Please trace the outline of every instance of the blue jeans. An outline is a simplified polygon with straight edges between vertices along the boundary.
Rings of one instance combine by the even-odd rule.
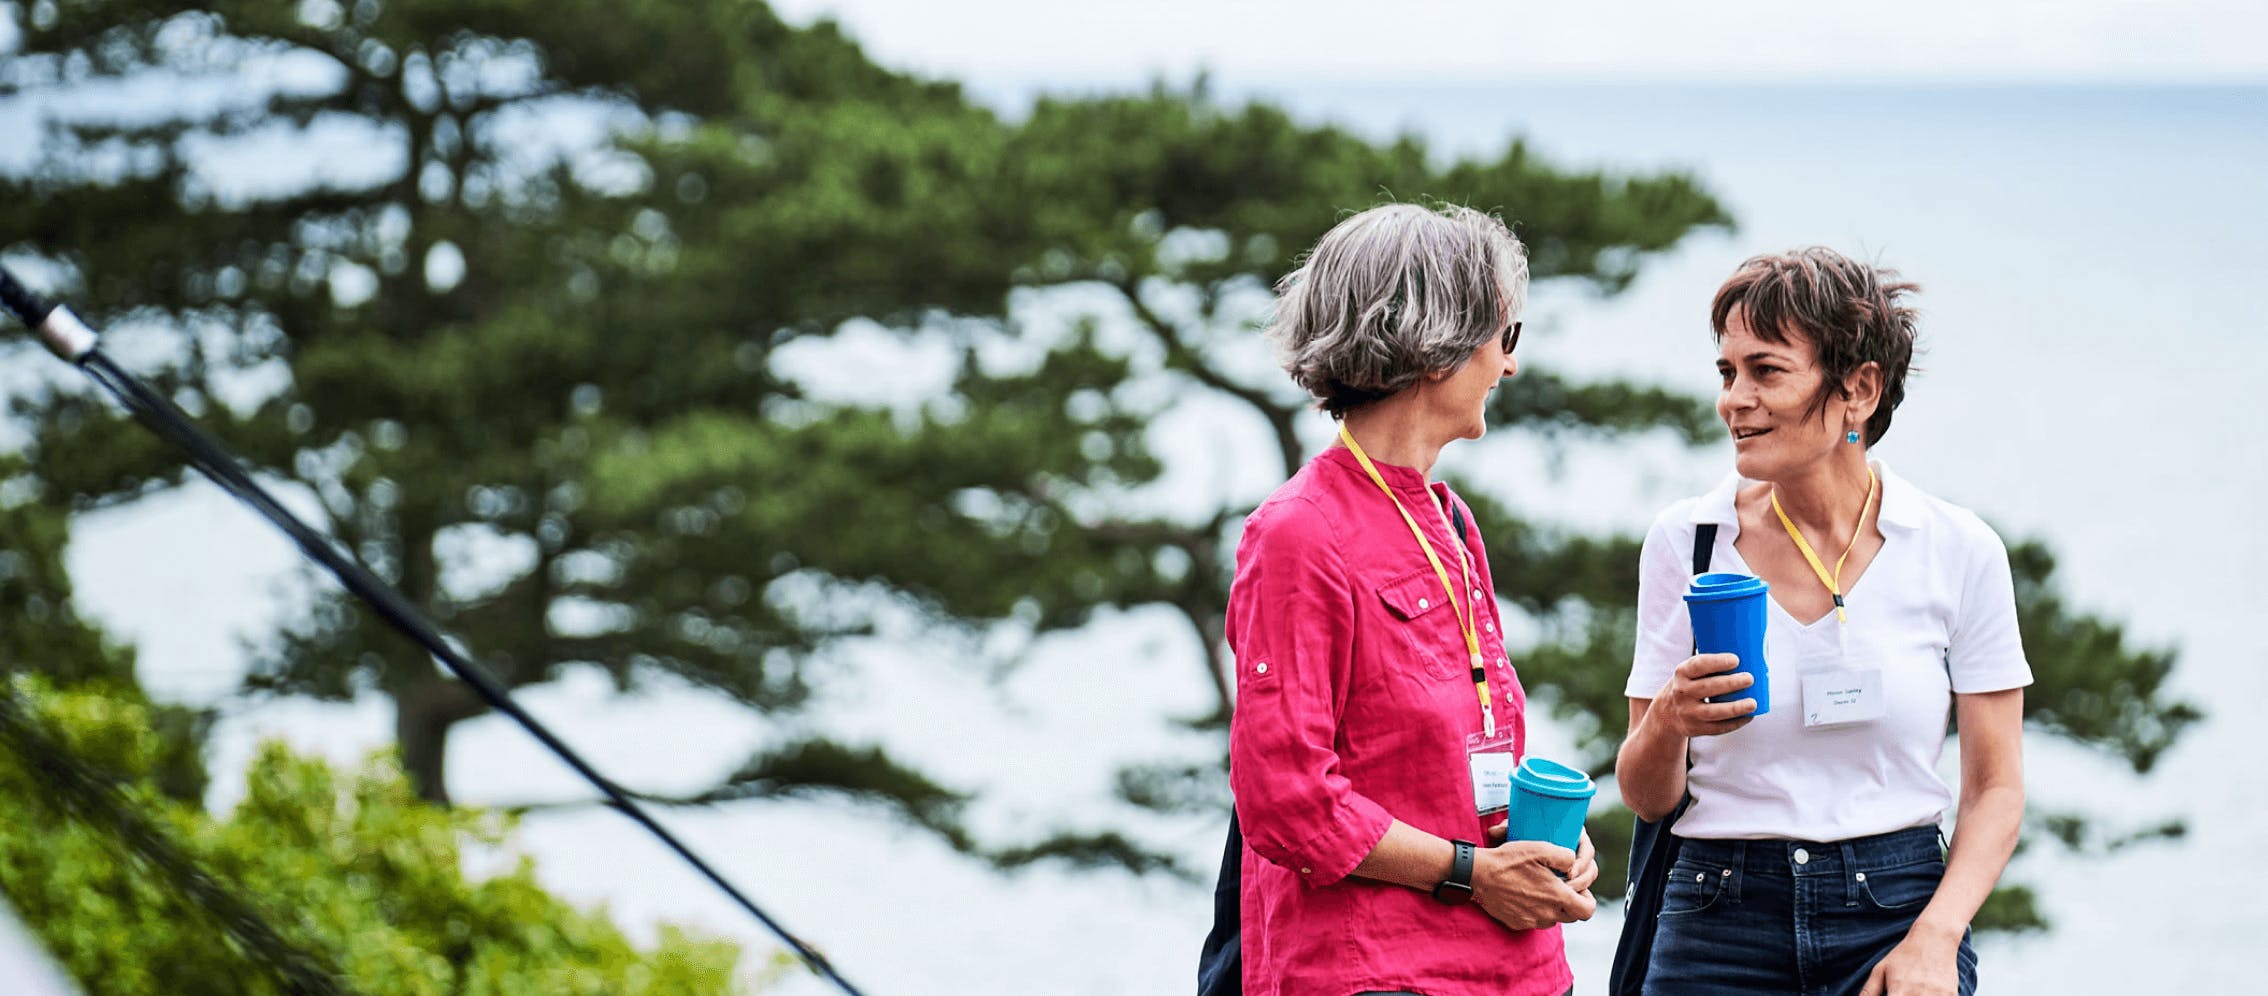
[[[1643,991],[1664,996],[1783,993],[1793,996],[1857,996],[1873,967],[1901,941],[1934,893],[1945,869],[1941,840],[1935,827],[1920,827],[1871,837],[1828,843],[1781,840],[1683,840],[1664,891],[1662,910]],[[1978,961],[1966,931],[1957,956],[1960,994],[1974,996]]]

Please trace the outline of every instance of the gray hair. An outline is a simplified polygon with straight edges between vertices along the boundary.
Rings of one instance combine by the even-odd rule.
[[[1455,204],[1432,209],[1412,204],[1385,204],[1351,216],[1325,233],[1299,267],[1279,281],[1276,314],[1264,331],[1286,372],[1333,417],[1408,388],[1427,373],[1459,367],[1524,308],[1529,272],[1526,249],[1499,218]]]

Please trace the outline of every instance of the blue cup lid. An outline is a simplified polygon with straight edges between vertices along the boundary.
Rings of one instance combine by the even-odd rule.
[[[1683,598],[1688,602],[1725,600],[1763,594],[1768,591],[1769,583],[1751,575],[1726,572],[1715,572],[1698,576],[1691,583]]]
[[[1589,799],[1596,791],[1591,778],[1583,771],[1546,759],[1531,757],[1522,762],[1512,777],[1513,784],[1529,792],[1552,797],[1574,799]]]

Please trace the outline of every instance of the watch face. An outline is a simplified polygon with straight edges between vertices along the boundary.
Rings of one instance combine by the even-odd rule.
[[[1469,902],[1473,894],[1472,888],[1468,885],[1444,880],[1435,887],[1432,894],[1438,901],[1453,905],[1460,905]]]

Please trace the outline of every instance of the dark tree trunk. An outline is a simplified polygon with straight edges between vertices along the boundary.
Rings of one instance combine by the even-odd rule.
[[[450,802],[445,779],[448,734],[456,723],[483,713],[486,706],[462,682],[436,674],[415,681],[397,693],[396,734],[406,774],[421,799],[446,806]]]

